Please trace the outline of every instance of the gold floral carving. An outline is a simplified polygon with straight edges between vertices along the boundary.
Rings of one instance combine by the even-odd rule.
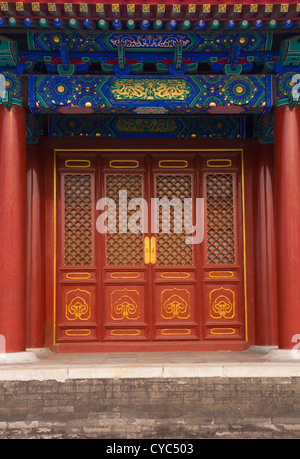
[[[164,290],[161,294],[161,317],[165,319],[172,319],[176,318],[181,320],[188,319],[190,316],[191,311],[190,292],[185,289],[179,289],[175,288],[173,289],[168,289]]]
[[[69,321],[78,320],[85,321],[90,319],[91,315],[91,295],[87,290],[83,290],[79,289],[69,291],[66,295],[66,317]]]
[[[112,335],[110,336],[140,336],[141,334],[141,330],[135,329],[125,329],[127,330],[121,329],[113,329],[115,330],[111,330],[110,334]]]
[[[161,335],[166,336],[186,336],[191,335],[191,330],[187,329],[162,329],[161,331]]]
[[[210,316],[214,319],[233,319],[235,316],[235,294],[232,290],[221,287],[210,292]]]
[[[114,320],[125,320],[123,319],[132,320],[137,320],[140,316],[140,296],[137,290],[128,290],[125,288],[122,290],[114,290],[111,294],[111,318]]]
[[[188,98],[192,91],[192,88],[186,79],[182,78],[169,78],[165,79],[151,78],[136,79],[130,78],[115,78],[112,83],[109,90],[115,100],[139,100],[156,101],[165,100],[184,101]]]

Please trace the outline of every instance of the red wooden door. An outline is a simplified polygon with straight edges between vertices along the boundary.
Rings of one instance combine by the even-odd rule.
[[[242,197],[240,153],[233,153],[167,152],[128,152],[116,153],[106,152],[62,154],[57,157],[57,277],[56,342],[97,342],[102,343],[127,342],[181,342],[231,340],[244,339],[244,314]]]

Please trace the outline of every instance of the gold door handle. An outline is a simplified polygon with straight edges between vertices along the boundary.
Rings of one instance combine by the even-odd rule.
[[[155,264],[156,262],[156,239],[153,235],[151,238],[151,264]]]
[[[149,264],[150,262],[150,244],[149,237],[145,237],[144,240],[144,260],[145,264]]]

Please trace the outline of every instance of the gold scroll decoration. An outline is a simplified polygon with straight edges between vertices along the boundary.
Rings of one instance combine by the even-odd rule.
[[[83,280],[92,278],[90,273],[80,272],[71,272],[73,273],[68,273],[66,274],[66,278],[72,280]]]
[[[209,277],[212,278],[218,279],[219,278],[231,278],[235,276],[234,272],[230,271],[213,271],[209,272]]]
[[[113,272],[115,273],[110,273],[110,278],[115,279],[133,279],[140,278],[140,273],[136,272]]]
[[[166,289],[162,291],[161,296],[161,317],[165,319],[172,319],[176,318],[180,320],[184,320],[189,318],[191,313],[191,309],[190,292],[185,289],[180,289],[175,288],[171,289]]]
[[[191,335],[191,330],[187,329],[162,329],[161,331],[161,335],[166,336],[186,336]]]
[[[190,277],[190,273],[186,272],[162,272],[161,274],[161,278],[168,279],[185,279]]]
[[[66,336],[71,337],[85,337],[90,336],[92,332],[88,329],[66,329],[65,332]]]
[[[79,289],[69,291],[66,295],[66,316],[67,320],[71,321],[78,320],[85,321],[90,319],[91,315],[91,295],[87,290],[83,290]]]
[[[210,317],[214,319],[233,319],[235,316],[235,294],[232,290],[221,287],[222,288],[216,289],[211,291],[209,296],[210,312]]]
[[[111,336],[122,336],[120,337],[127,336],[140,336],[141,334],[141,330],[135,329],[115,329],[110,331]]]
[[[137,320],[140,316],[140,295],[137,290],[129,290],[125,288],[122,290],[114,290],[111,294],[111,318],[114,320],[125,320],[123,319],[132,320]]]
[[[90,168],[91,166],[91,161],[87,160],[79,159],[71,159],[65,161],[65,167],[68,168]]]
[[[232,335],[236,334],[236,330],[233,328],[213,328],[209,330],[212,335]]]

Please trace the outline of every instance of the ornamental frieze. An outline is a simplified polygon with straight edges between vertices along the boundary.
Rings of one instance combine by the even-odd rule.
[[[163,101],[184,101],[188,99],[193,89],[187,80],[183,78],[170,78],[166,79],[154,78],[145,78],[131,79],[119,78],[113,80],[109,88],[109,91],[115,100],[134,101]]]
[[[227,31],[206,33],[186,32],[173,33],[171,32],[134,32],[130,33],[118,32],[92,32],[86,33],[74,30],[69,32],[60,31],[28,32],[28,48],[32,51],[52,51],[59,50],[60,45],[64,43],[70,46],[74,52],[85,52],[89,54],[106,51],[116,51],[119,45],[124,45],[128,52],[135,51],[156,50],[168,52],[173,49],[177,43],[181,43],[185,51],[194,52],[208,52],[215,51],[220,53],[227,52],[234,43],[238,43],[243,51],[270,51],[272,43],[272,33],[267,31],[253,31],[247,32],[241,31],[233,32]]]
[[[178,34],[148,33],[126,34],[116,33],[114,34],[108,34],[107,39],[103,38],[108,44],[113,49],[117,49],[119,45],[123,45],[127,49],[148,49],[152,50],[163,49],[169,50],[170,49],[174,49],[177,43],[181,43],[184,49],[190,48],[194,40],[197,43],[196,39],[193,40],[192,35],[188,34]]]
[[[162,76],[158,78],[146,75],[142,78],[90,75],[82,77],[72,76],[57,76],[47,75],[37,76],[28,76],[29,98],[29,107],[33,113],[91,114],[95,113],[109,114],[118,112],[132,114],[139,108],[148,109],[150,114],[152,108],[162,107],[165,114],[176,113],[202,114],[231,113],[240,114],[253,113],[260,114],[269,112],[272,107],[272,75],[224,76],[205,75],[172,77]]]
[[[134,117],[87,115],[83,117],[79,115],[70,115],[66,117],[62,115],[51,115],[48,119],[48,127],[47,136],[52,137],[146,137],[177,138],[203,138],[207,139],[216,138],[241,139],[245,138],[245,117],[235,116],[202,116],[154,117],[144,116]],[[36,132],[35,139],[38,133],[38,122],[42,115],[38,115],[36,121],[36,126],[33,125],[31,132]]]

